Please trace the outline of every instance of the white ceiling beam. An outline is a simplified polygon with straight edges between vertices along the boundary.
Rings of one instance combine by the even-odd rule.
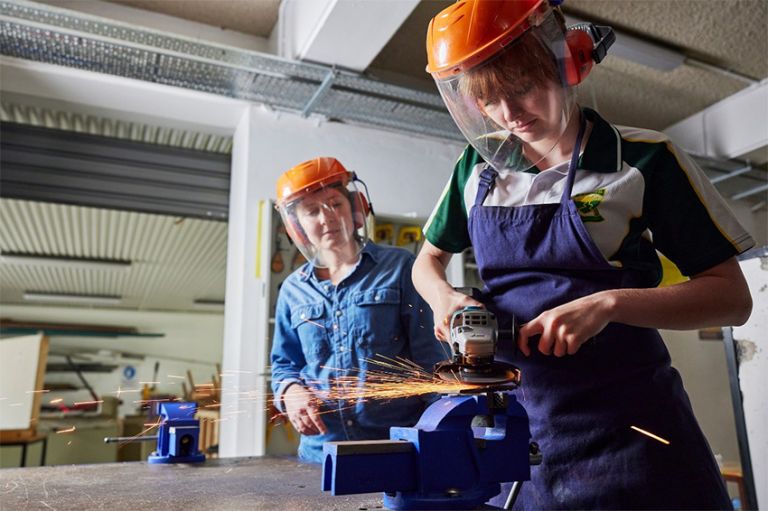
[[[64,103],[80,107],[82,112],[135,122],[141,122],[185,129],[197,128],[231,136],[250,102],[218,95],[127,78],[8,57],[0,57],[0,74],[2,78],[0,89],[4,96],[8,94],[34,98],[51,104]]]
[[[337,66],[361,72],[365,70],[391,38],[417,5],[420,0],[284,0],[281,5],[279,17],[271,38],[279,56],[294,60],[304,60]]]
[[[751,159],[753,163],[764,163],[756,155],[768,153],[765,149],[768,145],[768,78],[740,91],[681,121],[666,128],[664,132],[689,153],[704,156],[723,159]]]

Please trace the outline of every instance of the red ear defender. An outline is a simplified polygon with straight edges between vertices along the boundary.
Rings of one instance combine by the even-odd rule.
[[[583,29],[574,27],[569,29],[566,34],[565,39],[568,50],[568,55],[564,60],[564,73],[568,86],[576,86],[584,80],[591,70],[594,63],[593,54],[594,42],[591,36]]]

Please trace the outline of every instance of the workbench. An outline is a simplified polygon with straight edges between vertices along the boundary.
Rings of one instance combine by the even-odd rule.
[[[0,510],[82,511],[87,510],[125,511],[150,510],[225,510],[229,511],[244,510],[312,510],[371,510],[382,509],[381,493],[335,497],[321,491],[321,465],[303,463],[294,458],[255,457],[210,460],[200,464],[150,465],[145,462],[135,462],[83,465],[67,465],[26,468],[0,469]]]

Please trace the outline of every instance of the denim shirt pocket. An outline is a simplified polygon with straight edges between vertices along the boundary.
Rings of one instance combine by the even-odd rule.
[[[365,356],[371,357],[377,354],[388,356],[394,356],[401,352],[404,340],[401,330],[400,310],[401,296],[399,288],[376,288],[357,293],[351,298],[356,310],[356,314],[358,318],[356,329],[356,341],[359,348],[363,351]]]
[[[316,364],[324,361],[328,358],[330,351],[328,337],[326,330],[326,322],[324,318],[324,308],[322,303],[310,303],[291,307],[291,327],[297,334],[300,340],[305,359],[308,364]]]

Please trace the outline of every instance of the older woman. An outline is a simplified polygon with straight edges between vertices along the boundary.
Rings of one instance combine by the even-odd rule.
[[[377,439],[389,438],[389,426],[414,425],[424,408],[424,400],[417,398],[405,398],[388,402],[338,399],[337,386],[356,380],[357,385],[365,385],[370,369],[369,360],[379,357],[408,359],[430,371],[435,363],[445,357],[440,343],[434,338],[431,310],[415,291],[410,276],[414,255],[403,249],[376,245],[367,239],[366,219],[370,213],[369,201],[356,187],[356,177],[333,158],[316,158],[291,168],[279,178],[277,188],[277,207],[289,234],[308,262],[289,276],[282,284],[277,301],[275,331],[272,350],[272,385],[276,405],[302,435],[298,455],[306,461],[322,462],[322,443],[327,441]]]

